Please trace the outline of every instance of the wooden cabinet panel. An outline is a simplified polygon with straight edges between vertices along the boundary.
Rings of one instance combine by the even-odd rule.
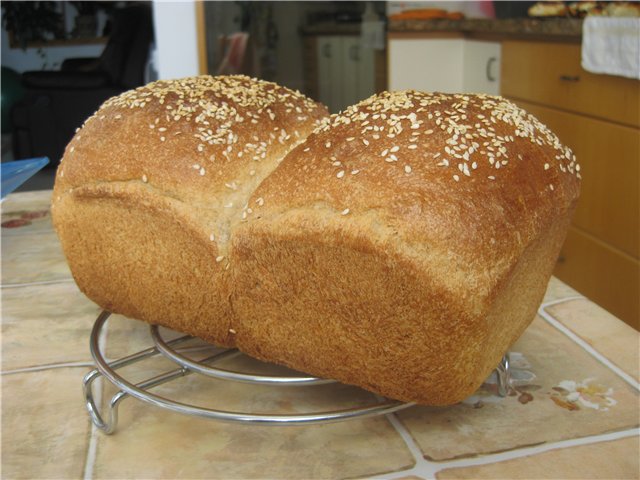
[[[636,258],[640,257],[640,130],[588,117],[573,114],[516,100],[518,104],[531,113],[548,126],[563,142],[573,149],[581,166],[582,180],[581,196],[573,221],[575,225]]]
[[[559,278],[633,327],[640,330],[640,265],[638,261],[613,249],[591,236],[572,226],[569,231],[554,273]]]
[[[512,41],[504,41],[502,47],[502,94],[513,97],[610,120],[629,125],[640,126],[640,81],[614,76],[592,74],[583,70],[580,64],[581,58],[581,46],[577,44],[566,44],[542,42]]]

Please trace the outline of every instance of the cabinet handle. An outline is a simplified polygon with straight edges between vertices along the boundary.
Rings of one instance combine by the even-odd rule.
[[[576,75],[572,76],[573,75],[562,75],[559,77],[561,81],[570,82],[578,82],[580,79],[580,77]]]
[[[322,51],[325,58],[331,58],[331,44],[328,43],[323,46]]]
[[[496,80],[495,76],[492,75],[491,70],[493,64],[497,61],[497,57],[491,57],[487,60],[486,67],[486,76],[487,80],[491,82],[495,82]]]

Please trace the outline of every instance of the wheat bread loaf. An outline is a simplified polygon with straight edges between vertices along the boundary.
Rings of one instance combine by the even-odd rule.
[[[296,144],[302,141],[327,114],[325,108],[298,93],[271,83],[240,76],[200,76],[171,81],[159,81],[110,99],[84,124],[67,147],[56,177],[52,207],[53,220],[75,281],[88,297],[107,310],[201,336],[222,345],[231,345],[229,329],[232,314],[229,301],[228,249],[231,223],[242,216],[248,196]]]
[[[459,402],[478,387],[535,316],[579,195],[579,167],[572,153],[543,124],[503,98],[480,95],[425,94],[411,91],[380,94],[327,119],[325,110],[294,92],[263,82],[237,77],[198,78],[159,83],[111,100],[88,121],[68,147],[55,183],[53,219],[73,274],[80,288],[103,308],[202,337],[220,345],[235,346],[250,355],[316,375],[344,381],[393,398],[433,405]]]

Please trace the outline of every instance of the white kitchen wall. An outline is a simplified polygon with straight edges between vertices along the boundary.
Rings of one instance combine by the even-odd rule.
[[[199,71],[199,67],[196,22],[196,10],[194,0],[173,1],[153,0],[153,16],[156,45],[155,64],[160,79],[169,79],[197,75]]]

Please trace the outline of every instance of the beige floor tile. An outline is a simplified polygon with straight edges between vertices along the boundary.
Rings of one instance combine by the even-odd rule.
[[[611,441],[550,451],[539,454],[492,464],[468,467],[447,469],[437,473],[436,479],[528,479],[638,479],[640,474],[639,456],[640,444],[638,437],[633,437]]]
[[[53,231],[35,235],[16,235],[2,236],[2,284],[6,285],[47,281],[67,280],[72,278],[57,237]]]
[[[110,359],[114,359],[137,352],[153,345],[148,324],[139,320],[132,319],[119,315],[114,314],[109,317],[108,324],[105,328],[107,333],[106,350],[106,354]],[[166,338],[174,338],[180,334],[170,334]]]
[[[1,323],[2,339],[2,371],[20,368],[57,363],[90,361],[89,338],[93,322],[100,309],[85,297],[72,281],[63,283],[2,289],[2,319]]]
[[[5,213],[23,210],[44,210],[49,209],[51,202],[52,194],[52,190],[40,190],[36,191],[20,192],[9,194],[1,204],[1,209],[3,214]]]
[[[82,478],[88,443],[88,437],[90,428],[80,392],[81,381],[84,371],[80,368],[70,368],[6,375],[2,377],[2,478],[49,479],[63,479]]]
[[[282,427],[229,424],[168,412],[133,399],[126,399],[121,406],[119,428],[112,437],[99,436],[95,475],[100,478],[353,478],[407,469],[413,465],[413,458],[401,438],[387,420],[381,417],[326,425]],[[183,402],[231,411],[250,411],[262,413],[296,413],[337,409],[372,401],[372,395],[355,388],[339,385],[307,387],[268,387],[198,378],[194,374],[153,390],[159,395],[179,399]],[[257,363],[247,358],[227,362],[226,367],[274,373],[280,368]],[[170,365],[165,361],[153,360],[149,369],[149,373],[157,373]],[[107,397],[115,391],[109,387]]]
[[[638,392],[560,332],[538,317],[511,350],[516,388],[512,396],[503,399],[493,395],[487,386],[461,404],[444,408],[416,407],[398,414],[428,459],[442,460],[513,449],[524,446],[579,437],[632,427],[638,424]]]
[[[637,379],[639,378],[640,360],[640,336],[637,331],[594,303],[585,299],[565,302],[549,307],[546,312],[566,326],[627,373]]]
[[[579,293],[555,277],[551,277],[542,304],[564,298],[580,295]]]

